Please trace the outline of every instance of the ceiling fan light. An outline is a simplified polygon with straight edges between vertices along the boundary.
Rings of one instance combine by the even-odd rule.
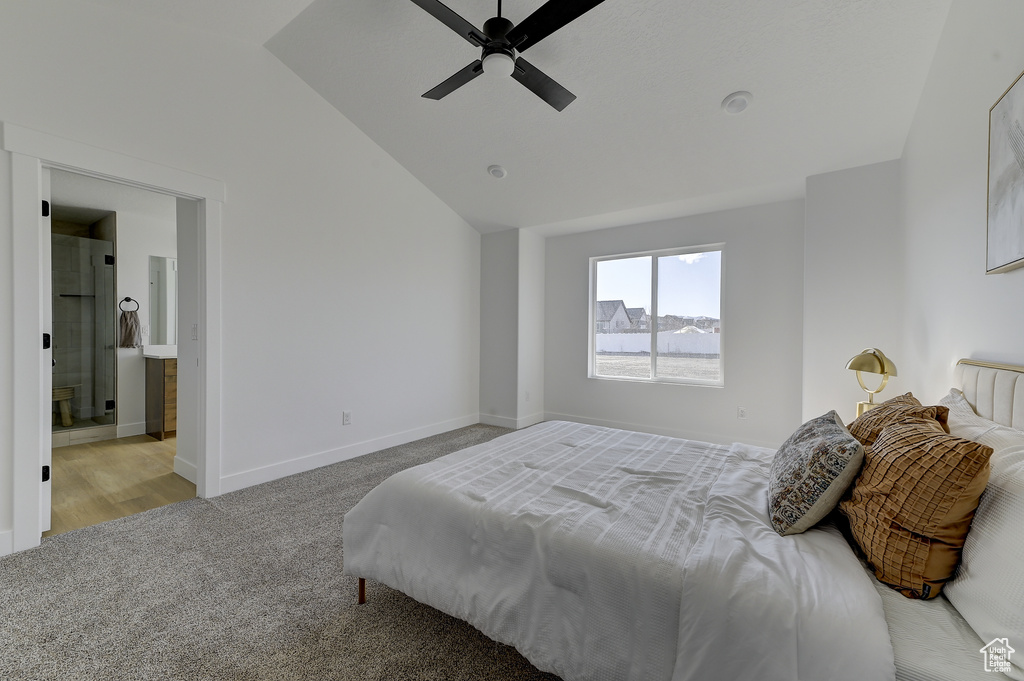
[[[492,52],[483,57],[482,63],[482,67],[485,74],[492,76],[511,76],[515,68],[515,61],[511,56],[503,52]]]

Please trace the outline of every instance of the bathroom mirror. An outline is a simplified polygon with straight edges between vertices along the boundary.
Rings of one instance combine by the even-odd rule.
[[[150,285],[150,339],[148,344],[157,345],[177,345],[177,258],[150,256],[149,261]]]

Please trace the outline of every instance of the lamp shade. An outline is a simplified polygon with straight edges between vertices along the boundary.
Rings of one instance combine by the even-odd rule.
[[[515,61],[512,56],[503,52],[492,52],[483,57],[482,62],[482,67],[485,74],[489,76],[511,76],[515,69]]]
[[[847,369],[862,372],[892,376],[897,376],[897,371],[895,366],[891,360],[880,350],[876,348],[867,348],[850,360],[847,365]]]
[[[854,370],[860,387],[869,395],[868,401],[857,403],[857,416],[859,417],[866,411],[874,407],[873,397],[885,388],[890,377],[898,375],[895,366],[882,351],[876,348],[867,348],[847,362],[847,369]],[[861,372],[882,375],[880,385],[875,389],[869,389],[865,384]]]

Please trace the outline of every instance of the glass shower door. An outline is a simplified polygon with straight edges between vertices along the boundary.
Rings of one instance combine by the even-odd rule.
[[[53,233],[51,243],[53,314],[53,431],[115,425],[116,365],[116,302],[114,286],[114,244],[110,241]]]

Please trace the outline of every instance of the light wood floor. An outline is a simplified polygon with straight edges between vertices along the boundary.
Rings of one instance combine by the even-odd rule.
[[[176,438],[159,441],[146,435],[61,447],[52,450],[52,499],[51,530],[42,535],[46,537],[81,528],[195,497],[196,486],[173,472]]]

